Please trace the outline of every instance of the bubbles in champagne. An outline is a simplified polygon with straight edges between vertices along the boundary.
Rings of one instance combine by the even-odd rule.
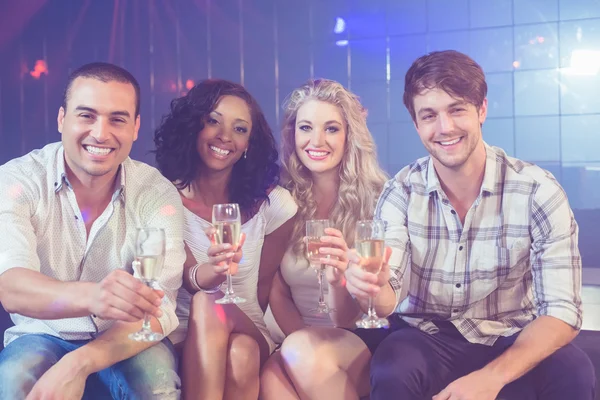
[[[321,263],[320,259],[325,256],[319,252],[319,248],[328,246],[327,244],[322,242],[319,237],[307,237],[306,247],[307,257],[312,267],[319,267]]]
[[[377,274],[381,269],[383,261],[384,245],[384,241],[376,239],[369,239],[367,240],[361,240],[356,242],[356,249],[360,258],[360,265],[365,271]]]
[[[217,244],[222,244],[226,243],[230,244],[235,248],[239,242],[241,233],[241,223],[238,221],[228,221],[224,222],[216,222],[213,224],[217,232],[216,236]]]
[[[143,280],[148,281],[152,281],[158,278],[160,274],[162,268],[163,260],[163,256],[136,256],[136,262],[132,265],[137,269],[137,273]]]

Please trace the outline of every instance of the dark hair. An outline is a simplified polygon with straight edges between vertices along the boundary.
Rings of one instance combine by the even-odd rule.
[[[247,103],[252,117],[252,128],[246,157],[240,158],[233,167],[229,190],[230,201],[237,203],[246,215],[253,215],[262,200],[268,200],[268,189],[278,183],[279,175],[278,154],[274,137],[265,117],[256,101],[243,86],[225,80],[211,79],[197,83],[185,96],[172,100],[169,113],[163,117],[160,125],[155,132],[156,160],[159,169],[165,177],[176,184],[180,190],[188,187],[197,176],[202,162],[197,150],[197,137],[204,127],[206,118],[215,108],[220,98],[229,95],[239,97]]]
[[[113,64],[100,62],[95,62],[84,65],[72,72],[68,78],[66,86],[63,95],[62,107],[66,110],[67,101],[68,101],[72,84],[78,77],[91,78],[104,82],[116,81],[123,83],[128,83],[132,85],[135,91],[136,97],[136,101],[135,116],[138,117],[140,110],[140,88],[139,84],[132,74],[126,70]]]
[[[465,54],[452,50],[433,52],[423,56],[414,61],[405,76],[405,89],[403,99],[404,103],[412,118],[416,123],[416,116],[413,103],[414,97],[428,89],[438,88],[459,99],[463,99],[479,108],[482,104],[487,94],[487,85],[482,67]]]

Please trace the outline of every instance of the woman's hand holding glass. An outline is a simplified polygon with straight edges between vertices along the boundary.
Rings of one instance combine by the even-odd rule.
[[[320,260],[322,264],[326,266],[326,278],[330,286],[336,287],[340,287],[344,285],[344,274],[348,266],[348,247],[341,231],[334,228],[327,228],[324,230],[325,236],[321,237],[321,241],[326,244],[326,247],[321,247],[319,251],[323,256]]]
[[[208,264],[212,266],[214,273],[218,275],[226,276],[230,270],[234,276],[237,271],[238,265],[242,258],[243,254],[242,247],[245,241],[246,236],[245,233],[241,233],[239,243],[235,248],[229,243],[218,244],[216,236],[217,233],[215,228],[211,227],[206,230],[207,235],[210,239],[211,245],[207,250],[208,260]]]

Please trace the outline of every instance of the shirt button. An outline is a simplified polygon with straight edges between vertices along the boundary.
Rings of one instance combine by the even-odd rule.
[[[453,215],[456,214],[455,210],[451,210],[451,212]]]
[[[453,312],[456,313],[460,310],[457,309],[453,309]]]
[[[459,246],[458,250],[461,251],[463,250],[463,246]]]
[[[458,282],[455,286],[456,288],[460,288],[461,286],[460,282],[459,284]]]

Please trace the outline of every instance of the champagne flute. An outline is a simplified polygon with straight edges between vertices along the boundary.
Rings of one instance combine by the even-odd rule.
[[[222,244],[227,243],[231,244],[233,251],[237,251],[241,234],[241,220],[239,206],[238,204],[217,204],[213,206],[212,215],[212,223],[216,230],[216,236],[217,244]],[[232,281],[232,277],[237,271],[237,265],[232,264],[228,261],[226,261],[229,267],[226,277],[227,282],[227,286],[224,297],[215,301],[218,304],[237,304],[246,302],[246,299],[239,297],[234,293]]]
[[[365,220],[363,221],[358,221],[356,228],[355,246],[360,259],[360,265],[362,269],[370,273],[379,274],[382,267],[384,254],[384,237],[385,227],[383,221],[377,220]],[[369,329],[378,328],[385,328],[389,327],[389,323],[387,319],[378,317],[372,303],[372,298],[369,296],[367,315],[362,319],[356,322],[356,327]]]
[[[319,298],[317,307],[309,311],[311,312],[321,314],[332,311],[326,303],[324,299],[325,264],[321,264],[320,258],[325,256],[318,251],[322,247],[328,247],[328,244],[321,241],[320,238],[325,235],[324,230],[331,226],[329,220],[308,220],[306,223],[306,247],[307,257],[311,266],[317,273],[319,288]]]
[[[163,266],[166,246],[166,238],[164,229],[160,228],[138,228],[136,242],[136,255],[132,265],[135,273],[144,284],[154,289]],[[151,342],[163,340],[164,335],[160,333],[152,331],[150,323],[150,315],[145,313],[141,330],[137,332],[130,334],[129,339],[142,342]]]

